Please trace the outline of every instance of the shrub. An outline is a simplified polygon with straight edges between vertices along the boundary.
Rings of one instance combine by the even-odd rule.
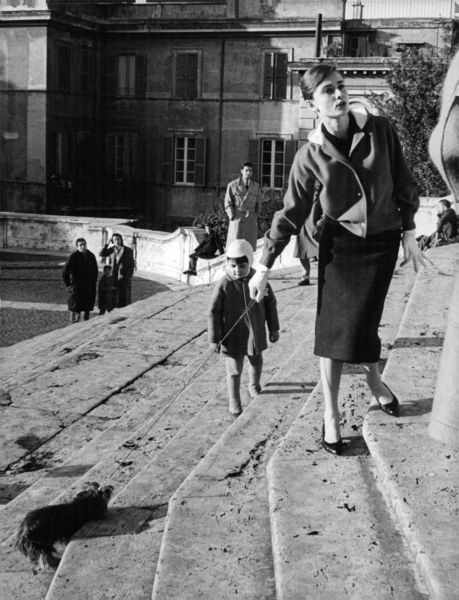
[[[418,194],[425,196],[442,196],[448,193],[445,183],[429,157],[428,146],[431,133],[437,122],[439,114],[441,88],[448,66],[449,61],[447,57],[439,56],[429,56],[417,49],[407,49],[401,53],[400,60],[386,76],[391,93],[381,97],[373,95],[371,99],[379,113],[390,118],[398,132],[407,162],[418,184]]]
[[[262,188],[262,199],[261,210],[258,219],[258,238],[262,237],[266,230],[269,229],[274,213],[282,207],[282,199],[284,194],[284,190],[281,191],[269,188]],[[207,222],[214,227],[224,244],[226,241],[229,221],[223,206],[223,198],[216,201],[214,205],[196,217],[193,222],[193,226],[203,228]]]

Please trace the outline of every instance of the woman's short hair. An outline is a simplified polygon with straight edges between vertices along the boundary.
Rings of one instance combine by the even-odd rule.
[[[246,162],[243,162],[241,166],[241,171],[244,167],[248,167],[253,169],[253,165],[252,162],[248,161],[244,161]]]
[[[114,233],[112,236],[112,242],[114,237],[118,237],[120,239],[121,243],[121,245],[124,245],[123,239],[122,235],[118,233]]]
[[[450,209],[451,207],[451,202],[449,200],[445,199],[441,199],[439,202],[439,204],[442,204],[445,208]]]
[[[80,238],[77,238],[75,243],[76,247],[79,243],[85,243],[85,244],[87,243],[85,238],[79,237]]]
[[[336,66],[328,63],[320,63],[307,70],[301,78],[300,82],[300,86],[303,97],[306,101],[312,99],[313,94],[316,89],[322,82],[327,77],[332,73],[336,71]]]

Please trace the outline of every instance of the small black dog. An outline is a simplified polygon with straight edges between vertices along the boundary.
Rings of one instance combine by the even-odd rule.
[[[17,549],[33,562],[38,562],[42,568],[50,567],[54,569],[58,566],[60,559],[54,546],[57,542],[66,543],[87,521],[105,519],[107,512],[107,506],[113,491],[113,486],[100,487],[97,482],[85,483],[83,487],[69,503],[50,505],[30,511],[25,517],[18,529],[16,544]]]

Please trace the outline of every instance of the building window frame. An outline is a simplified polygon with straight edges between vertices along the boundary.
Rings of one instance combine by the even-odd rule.
[[[262,96],[264,100],[286,100],[288,92],[288,81],[289,77],[288,70],[288,63],[290,54],[287,50],[279,49],[274,50],[270,49],[263,52],[262,61],[263,59],[263,73]]]
[[[60,92],[70,92],[72,85],[72,47],[70,44],[62,43],[58,43],[56,50],[56,89]]]
[[[173,97],[188,100],[193,100],[201,97],[202,60],[202,51],[198,49],[182,49],[174,51]]]
[[[206,158],[206,138],[201,135],[182,133],[174,133],[176,134],[165,136],[163,140],[162,165],[162,177],[163,183],[179,186],[194,187],[205,186]]]

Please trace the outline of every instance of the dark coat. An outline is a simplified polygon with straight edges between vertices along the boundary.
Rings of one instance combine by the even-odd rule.
[[[98,308],[102,310],[112,311],[117,305],[117,296],[118,296],[114,278],[113,275],[108,275],[104,274],[101,278],[98,285]]]
[[[96,286],[98,274],[98,268],[96,258],[94,254],[88,250],[85,252],[76,251],[71,254],[66,262],[62,273],[64,282],[69,290],[68,309],[73,312],[85,312],[90,311],[94,308],[96,295]]]
[[[260,303],[255,302],[245,317],[232,329],[250,302],[248,282],[255,271],[251,270],[249,276],[243,279],[234,279],[228,274],[218,281],[214,288],[208,311],[208,334],[210,343],[218,343],[224,338],[222,345],[222,352],[231,356],[238,356],[259,354],[267,348],[266,324],[270,332],[279,331],[279,325],[276,299],[270,285],[267,285],[267,294]],[[229,336],[225,337],[232,328]]]
[[[218,235],[215,231],[210,231],[210,233],[206,233],[203,239],[199,244],[194,250],[195,255],[200,258],[213,258],[218,250],[223,255],[224,251],[223,245]]]
[[[133,251],[132,249],[126,246],[122,246],[123,250],[122,254],[118,260],[116,258],[114,246],[110,247],[106,244],[99,254],[102,257],[108,257],[109,261],[108,262],[112,267],[112,271],[116,282],[124,280],[130,280],[133,276],[135,268],[135,263]]]
[[[437,240],[440,242],[449,242],[457,236],[457,232],[458,218],[456,213],[453,208],[449,208],[442,213],[439,217],[437,223]]]
[[[110,247],[106,244],[99,254],[102,257],[108,257],[109,263],[112,267],[113,275],[118,294],[118,307],[123,307],[131,303],[131,280],[133,276],[135,268],[135,262],[133,250],[126,246],[122,245],[123,251],[120,256],[116,256],[115,250],[114,246]]]

